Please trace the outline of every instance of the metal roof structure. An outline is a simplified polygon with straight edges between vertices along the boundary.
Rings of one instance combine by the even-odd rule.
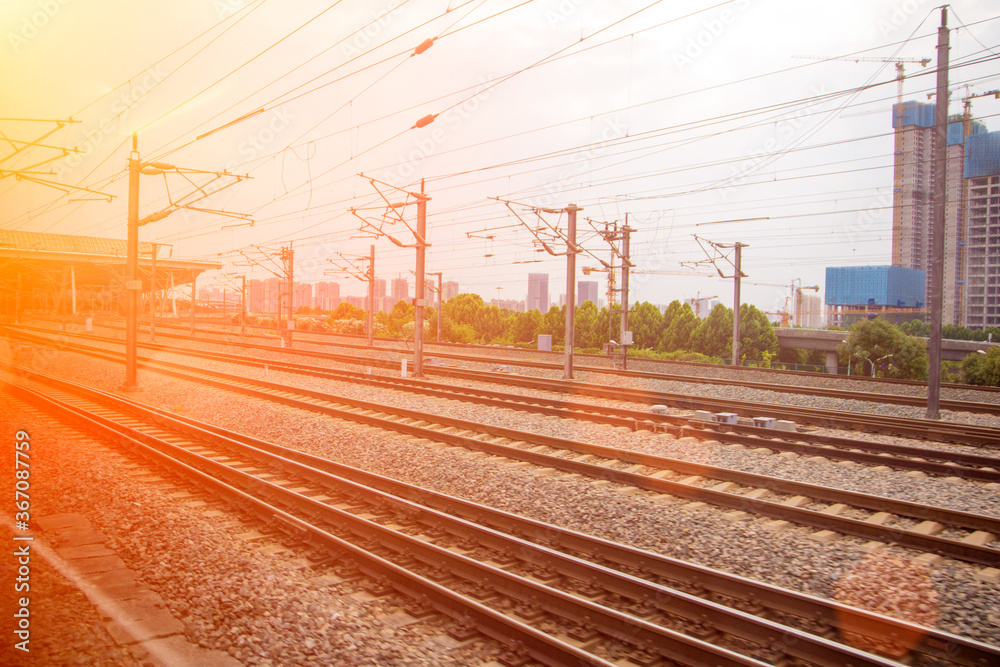
[[[13,296],[29,297],[36,302],[40,293],[49,305],[59,310],[67,291],[75,290],[79,293],[116,294],[123,291],[126,262],[126,241],[122,239],[0,230],[0,303],[8,301]],[[201,272],[222,268],[220,263],[162,257],[165,245],[145,242],[139,244],[139,272],[143,281],[143,292],[152,289],[153,253],[156,249],[156,289],[161,290],[193,282]]]

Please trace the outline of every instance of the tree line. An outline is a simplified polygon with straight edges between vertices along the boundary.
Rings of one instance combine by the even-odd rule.
[[[638,302],[629,311],[629,325],[634,337],[629,355],[723,364],[732,358],[733,309],[717,304],[705,318],[697,317],[690,305],[674,300],[662,311],[650,302]],[[537,346],[538,335],[551,335],[553,349],[565,348],[565,306],[519,313],[486,303],[479,294],[463,293],[444,302],[441,320],[441,340],[458,343],[507,345],[530,348]],[[840,370],[854,375],[926,380],[929,362],[924,339],[929,335],[929,324],[916,320],[897,326],[880,319],[862,320],[851,327],[837,351]],[[765,315],[751,304],[741,304],[740,348],[742,365],[765,367],[789,367],[821,370],[825,365],[825,352],[779,348],[777,334]],[[589,300],[575,309],[574,350],[597,353],[605,350],[605,345],[619,336],[620,308],[615,304],[599,309]],[[943,380],[1000,387],[1000,349],[991,349],[985,354],[971,354],[962,362],[943,362]],[[296,329],[364,334],[366,311],[344,301],[327,318],[296,317]],[[413,334],[415,307],[402,299],[389,311],[374,315],[376,337],[409,337]],[[977,331],[948,325],[942,328],[944,339],[987,341],[992,335],[1000,342],[1000,329]],[[425,307],[425,335],[430,341],[437,338],[438,317],[434,307]],[[320,311],[302,308],[295,312],[300,315],[321,315]]]
[[[733,317],[732,309],[719,304],[704,318],[697,317],[689,305],[675,300],[663,311],[649,302],[640,302],[630,309],[629,325],[634,334],[631,352],[643,352],[653,355],[688,355],[720,363],[731,356]],[[535,347],[539,335],[550,335],[555,348],[565,348],[565,306],[553,306],[544,314],[538,310],[516,312],[486,303],[479,294],[463,293],[452,298],[443,304],[441,340],[450,342],[509,345],[523,347]],[[588,300],[575,308],[574,348],[582,352],[602,352],[606,344],[619,337],[619,306],[599,308]],[[741,358],[744,363],[762,364],[776,358],[778,353],[777,336],[763,313],[749,303],[741,305]],[[408,327],[411,333],[415,308],[410,304],[400,300],[390,312],[376,314],[376,334],[401,335]],[[330,314],[329,323],[332,329],[345,332],[365,317],[365,311],[344,301]],[[437,315],[434,307],[425,307],[425,331],[432,337],[437,336]]]

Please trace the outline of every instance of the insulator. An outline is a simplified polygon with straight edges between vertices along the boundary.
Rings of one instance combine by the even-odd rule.
[[[435,38],[429,38],[425,40],[420,44],[416,47],[412,55],[420,55],[428,49],[434,44]]]
[[[414,128],[421,128],[426,126],[433,122],[436,118],[438,114],[430,114],[420,119],[415,123]]]

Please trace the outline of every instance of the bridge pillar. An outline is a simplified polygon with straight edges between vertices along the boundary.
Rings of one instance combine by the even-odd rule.
[[[838,353],[835,351],[826,351],[826,372],[830,374],[836,374],[838,371]]]

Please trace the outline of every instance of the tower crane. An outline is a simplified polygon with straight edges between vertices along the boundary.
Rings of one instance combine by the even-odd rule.
[[[787,328],[794,325],[800,327],[802,316],[802,290],[812,290],[819,293],[819,286],[803,286],[801,278],[796,278],[787,283],[781,284],[754,282],[749,283],[757,286],[790,287],[791,295],[785,299],[785,305],[783,311],[765,311],[765,314],[779,315],[782,317],[781,328]],[[796,282],[800,284],[796,288]]]
[[[991,96],[1000,100],[1000,90],[995,90],[978,93],[969,93],[967,85],[966,88],[966,96],[962,98],[963,104],[963,114],[964,136],[971,134],[971,122],[972,118],[971,111],[971,101],[977,98]]]
[[[902,104],[903,87],[905,64],[910,63],[918,63],[924,68],[931,62],[931,58],[908,58],[864,57],[832,57],[810,56],[792,56],[795,58],[828,61],[870,62],[895,63],[897,86],[897,103]]]
[[[710,300],[720,298],[716,295],[705,297],[700,297],[700,291],[696,297],[696,298],[689,300],[694,304],[694,308],[696,317],[701,318],[700,311],[702,302]]]

